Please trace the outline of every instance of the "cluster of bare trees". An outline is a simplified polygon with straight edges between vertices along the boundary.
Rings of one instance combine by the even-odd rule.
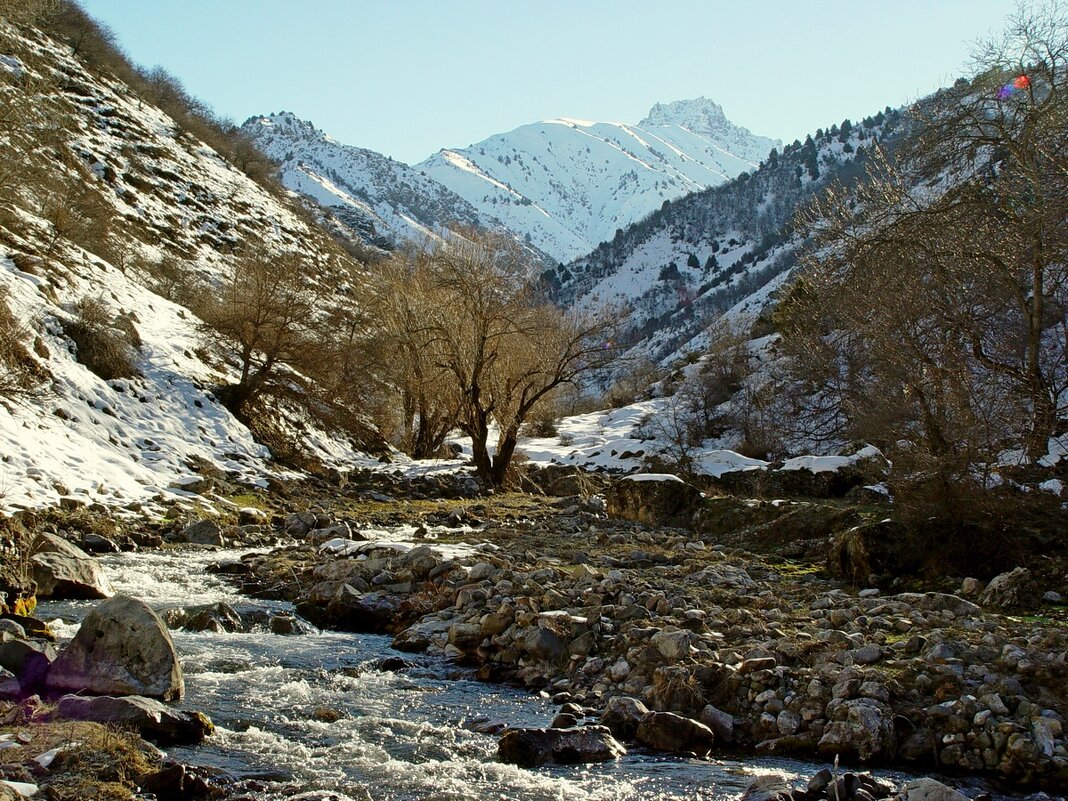
[[[881,442],[893,449],[901,467],[948,500],[963,486],[986,484],[989,470],[1007,450],[1019,449],[1033,462],[1045,455],[1068,404],[1068,197],[1068,18],[1057,4],[1018,13],[1003,40],[985,46],[977,78],[959,83],[914,109],[912,133],[894,154],[878,154],[867,181],[855,189],[834,188],[809,208],[805,222],[813,238],[804,273],[778,311],[796,397],[803,399],[802,422],[810,439],[852,437]]]
[[[419,459],[440,455],[448,433],[458,430],[471,437],[475,469],[493,486],[505,483],[522,425],[560,389],[577,381],[583,373],[604,367],[615,354],[611,319],[564,313],[539,296],[535,267],[512,238],[470,232],[399,251],[388,259],[353,276],[354,296],[325,303],[308,280],[317,270],[310,255],[296,253],[273,254],[261,247],[239,256],[223,286],[201,294],[194,306],[210,337],[238,356],[238,379],[222,391],[223,398],[240,418],[252,422],[264,398],[300,381],[322,405],[342,406],[373,420],[394,445]]]
[[[565,385],[574,384],[582,374],[604,367],[615,355],[612,320],[606,315],[594,316],[563,312],[548,302],[537,290],[535,267],[514,240],[503,236],[465,232],[425,246],[401,251],[377,268],[368,304],[378,352],[384,353],[382,380],[397,397],[399,444],[415,456],[424,457],[438,453],[449,431],[457,428],[471,437],[474,462],[479,474],[496,486],[504,483],[523,423]],[[497,437],[491,454],[490,435],[495,428]]]

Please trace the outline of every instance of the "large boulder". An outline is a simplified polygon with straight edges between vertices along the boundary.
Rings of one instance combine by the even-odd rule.
[[[211,520],[203,519],[194,522],[184,528],[180,536],[183,541],[194,544],[217,546],[222,546],[224,542],[222,531],[218,524]]]
[[[637,728],[636,740],[647,747],[657,750],[675,752],[692,752],[700,756],[707,754],[714,746],[714,734],[708,727],[697,721],[669,712],[650,712],[642,718]]]
[[[886,704],[869,698],[861,698],[844,702],[833,711],[834,718],[819,741],[818,748],[820,754],[830,757],[840,755],[862,761],[871,761],[892,756],[895,748],[895,733],[892,712]]]
[[[37,595],[41,598],[68,599],[98,599],[112,597],[114,589],[97,561],[79,548],[54,535],[45,533],[38,536],[33,545],[30,566],[32,576],[37,585]]]
[[[664,525],[687,526],[692,522],[694,514],[702,505],[703,495],[699,490],[676,476],[668,474],[635,474],[616,481],[606,492],[607,513],[611,517],[621,518],[651,525]]]
[[[613,760],[625,754],[625,749],[604,726],[592,726],[582,728],[560,729],[513,729],[504,734],[498,744],[498,761],[525,767],[532,767],[543,764],[573,764],[591,762],[603,762]]]
[[[184,681],[181,666],[168,630],[157,614],[141,601],[127,596],[116,596],[100,604],[87,615],[73,640],[52,664],[47,677],[47,687],[54,691],[84,692],[95,695],[139,695],[169,700],[181,699],[184,694]]]
[[[979,599],[982,606],[1006,611],[1029,608],[1037,604],[1039,597],[1039,588],[1030,570],[1023,567],[1017,567],[1011,571],[997,575],[989,583]]]
[[[138,696],[116,697],[105,696],[89,697],[66,695],[59,700],[55,714],[62,718],[123,726],[137,729],[143,737],[163,745],[178,745],[198,743],[215,730],[209,718],[199,712],[174,710],[156,700]]]
[[[538,660],[554,663],[564,658],[568,653],[568,644],[561,636],[551,629],[536,626],[528,629],[523,636],[522,641],[528,654]]]

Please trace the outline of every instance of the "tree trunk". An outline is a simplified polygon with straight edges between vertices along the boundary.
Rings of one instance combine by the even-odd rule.
[[[487,447],[489,431],[487,416],[480,413],[475,415],[468,427],[468,432],[471,437],[473,461],[478,475],[484,480],[495,486],[493,479],[493,463],[489,455]]]
[[[500,437],[496,454],[493,460],[491,480],[494,487],[502,487],[506,480],[509,467],[517,444],[518,430],[509,430]]]

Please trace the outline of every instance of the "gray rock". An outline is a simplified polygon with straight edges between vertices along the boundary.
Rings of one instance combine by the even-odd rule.
[[[980,597],[980,602],[983,606],[1001,610],[1012,610],[1033,605],[1038,600],[1038,589],[1031,571],[1023,567],[1017,567],[1011,571],[1000,574],[991,580],[986,589]]]
[[[734,740],[734,717],[728,713],[720,710],[712,705],[706,705],[700,713],[700,722],[709,727],[714,734],[717,742],[728,743]]]
[[[557,662],[568,654],[568,646],[564,639],[550,629],[539,627],[532,627],[525,632],[523,642],[528,653],[536,659],[548,662]]]
[[[638,742],[656,750],[675,752],[690,751],[702,757],[712,749],[715,740],[714,735],[710,728],[699,722],[670,712],[657,712],[653,711],[644,716],[638,726],[635,737]]]
[[[801,722],[800,716],[796,713],[789,710],[784,710],[778,713],[776,720],[776,726],[780,734],[787,736],[796,734],[800,728]]]
[[[683,630],[662,630],[654,635],[651,639],[651,643],[666,660],[674,662],[680,660],[689,655],[691,646],[691,635],[689,631]]]
[[[90,697],[67,695],[60,699],[56,712],[62,718],[131,727],[137,729],[143,737],[165,745],[181,745],[198,743],[214,731],[214,726],[203,713],[174,710],[156,700],[139,696],[115,697],[106,696]]]
[[[10,671],[17,679],[22,692],[32,692],[40,686],[48,672],[50,664],[56,657],[55,648],[50,644],[37,641],[19,639],[0,643],[0,667]]]
[[[4,618],[0,618],[0,637],[4,637],[18,639],[25,639],[27,635],[25,628],[14,620]]]
[[[163,619],[169,627],[199,632],[208,631],[219,633],[226,632],[240,632],[245,631],[246,627],[237,612],[229,605],[223,602],[218,603],[168,610],[161,615]]]
[[[59,655],[49,670],[46,685],[50,690],[81,692],[97,695],[140,695],[176,701],[184,696],[183,673],[170,635],[163,621],[143,602],[127,596],[116,596],[100,604],[87,615],[73,640]]]
[[[869,644],[860,648],[853,652],[854,660],[856,663],[864,665],[873,664],[882,658],[882,650],[880,646],[876,644]]]
[[[181,539],[186,542],[194,544],[216,546],[221,547],[224,543],[221,528],[212,520],[203,519],[195,522],[187,526],[181,533]]]
[[[92,554],[105,553],[115,553],[120,551],[119,547],[113,540],[92,532],[84,534],[82,541],[83,549]]]
[[[905,801],[968,801],[967,797],[947,786],[931,778],[921,778],[909,782],[902,791],[902,795]]]
[[[1043,717],[1032,719],[1031,729],[1036,745],[1041,753],[1048,757],[1053,757],[1057,746],[1057,739],[1063,734],[1063,727],[1059,720]]]
[[[622,740],[634,740],[639,723],[649,712],[648,708],[638,699],[625,696],[612,696],[607,703],[600,719],[601,724],[608,727],[614,736]]]
[[[825,756],[843,755],[865,761],[892,755],[895,744],[892,710],[885,704],[874,699],[862,698],[843,702],[834,713],[835,719],[828,727],[818,743],[818,751]]]
[[[291,513],[286,517],[285,524],[285,530],[288,535],[300,538],[306,536],[316,523],[316,517],[312,512],[303,511]]]
[[[96,560],[82,550],[60,538],[50,534],[40,534],[34,542],[30,562],[32,577],[37,583],[37,594],[39,598],[67,599],[95,599],[108,598],[114,594],[114,589]]]
[[[740,801],[792,801],[792,788],[779,776],[762,776],[752,782],[741,797]]]
[[[498,761],[525,767],[532,767],[544,764],[574,764],[592,762],[603,762],[613,760],[625,754],[625,750],[606,727],[599,726],[569,729],[514,729],[505,733],[498,745]]]

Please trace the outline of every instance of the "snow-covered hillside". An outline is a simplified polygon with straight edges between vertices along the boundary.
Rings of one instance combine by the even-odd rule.
[[[325,300],[336,288],[328,266],[331,250],[325,234],[304,222],[292,198],[266,190],[114,75],[89,69],[64,45],[30,29],[17,31],[0,21],[0,60],[10,67],[0,79],[0,92],[8,108],[21,109],[20,124],[3,130],[0,145],[21,153],[19,181],[6,186],[0,219],[0,293],[25,332],[21,344],[43,382],[30,397],[0,399],[0,508],[52,505],[65,497],[85,503],[148,504],[159,498],[177,499],[205,464],[243,482],[262,483],[273,471],[268,450],[218,401],[211,389],[235,375],[226,355],[206,350],[197,319],[187,308],[166,298],[164,263],[179,264],[183,279],[217,284],[229,271],[234,250],[254,241],[270,249],[323,254],[318,286]],[[79,361],[70,326],[79,320],[78,301],[94,298],[132,332],[134,377],[104,380]],[[294,431],[325,463],[349,462],[358,456],[347,442],[311,427]],[[48,137],[37,146],[35,127],[43,119]]]
[[[717,104],[705,98],[656,105],[639,125],[559,119],[528,124],[462,149],[444,149],[415,167],[468,201],[482,213],[496,218],[553,258],[565,262],[582,255],[669,200],[722,183],[756,166],[780,142],[756,135],[730,122]]]
[[[341,143],[305,121],[288,112],[250,118],[242,127],[264,153],[280,164],[282,181],[289,188],[312,198],[361,233],[374,245],[422,239],[435,234],[444,226],[456,224],[467,227],[499,227],[499,223],[483,215],[465,200],[416,169],[374,151]]]
[[[888,109],[857,124],[846,121],[772,153],[755,172],[743,174],[727,184],[689,195],[669,204],[623,230],[589,254],[546,275],[560,304],[585,309],[626,308],[625,326],[632,356],[643,356],[665,365],[687,352],[700,353],[707,344],[704,331],[712,320],[723,314],[747,325],[755,319],[791,274],[801,240],[790,225],[796,208],[831,180],[848,181],[863,169],[867,151],[875,142],[888,142],[898,131],[901,114]],[[661,106],[650,115],[655,119],[666,113]]]

